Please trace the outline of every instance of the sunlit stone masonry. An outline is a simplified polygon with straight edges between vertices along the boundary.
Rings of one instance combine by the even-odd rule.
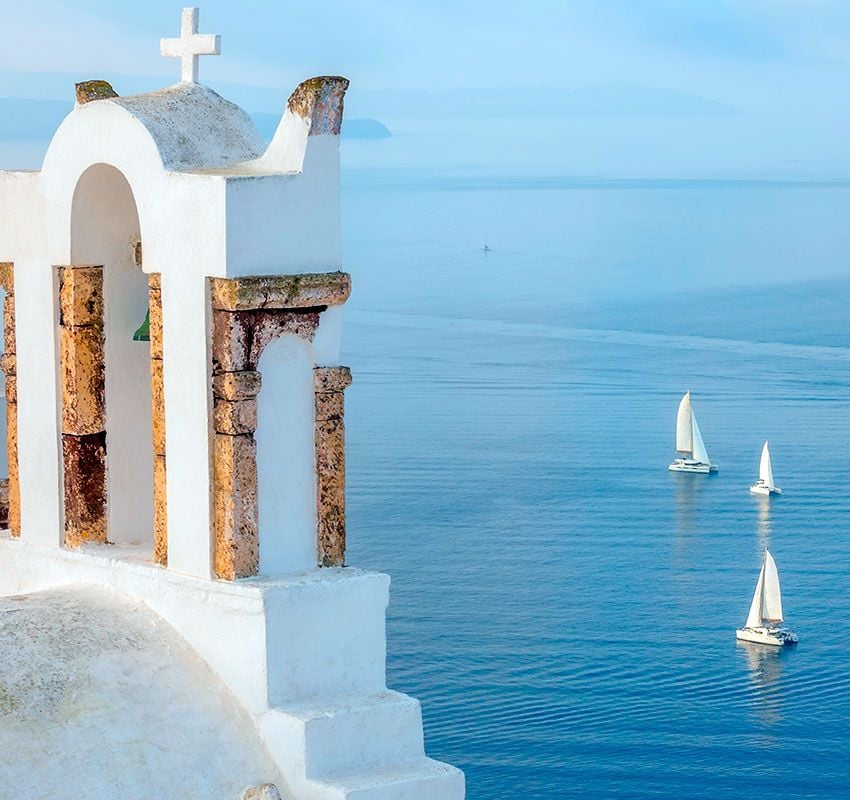
[[[15,775],[15,796],[230,797],[383,800],[459,800],[465,795],[462,772],[425,756],[420,706],[415,699],[387,689],[385,619],[390,578],[345,564],[345,403],[352,372],[339,361],[343,310],[353,286],[340,267],[339,141],[347,79],[314,77],[294,89],[268,146],[244,111],[198,82],[199,56],[220,53],[220,37],[199,32],[198,9],[183,9],[180,36],[161,41],[162,55],[181,59],[181,82],[147,94],[122,97],[102,79],[69,86],[77,104],[55,133],[40,171],[0,172],[0,287],[3,291],[7,472],[0,489],[0,674],[0,798],[5,776]]]

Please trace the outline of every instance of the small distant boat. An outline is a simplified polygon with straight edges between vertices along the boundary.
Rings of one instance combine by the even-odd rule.
[[[486,236],[485,236],[482,248],[483,252],[490,252],[491,250],[487,242]]]
[[[669,467],[670,471],[706,474],[719,471],[717,465],[711,463],[710,459],[705,447],[691,402],[689,390],[683,397],[678,408],[676,432],[676,450],[679,455]]]
[[[775,562],[769,551],[765,548],[764,559],[747,619],[744,628],[736,631],[736,636],[739,640],[775,646],[783,646],[797,643],[798,639],[796,634],[778,625],[784,621],[778,572]]]
[[[767,496],[773,494],[781,494],[782,490],[775,485],[769,448],[768,441],[765,441],[761,455],[758,481],[754,485],[750,487],[750,493]]]

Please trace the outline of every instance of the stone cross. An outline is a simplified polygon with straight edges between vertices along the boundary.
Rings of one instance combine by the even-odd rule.
[[[181,82],[192,83],[198,83],[198,64],[200,55],[220,55],[220,36],[211,34],[198,34],[199,16],[199,10],[196,6],[182,9],[180,38],[161,39],[161,56],[166,57],[177,57],[182,59],[181,72]]]

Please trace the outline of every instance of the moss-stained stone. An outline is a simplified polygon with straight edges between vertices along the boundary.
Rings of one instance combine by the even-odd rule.
[[[106,434],[102,431],[98,433],[79,436],[63,434],[62,438],[64,463],[65,519],[65,544],[71,547],[77,547],[84,542],[107,542],[106,513]]]
[[[237,401],[232,401],[221,399],[216,399],[214,405],[214,425],[216,433],[220,433],[232,435],[247,434],[253,434],[257,427],[257,399],[252,399]]]
[[[288,100],[288,109],[295,114],[310,121],[310,135],[328,134],[339,135],[341,129],[344,107],[344,97],[350,81],[340,76],[321,76],[308,79],[297,87]]]
[[[266,309],[285,309],[318,307],[343,304],[349,297],[351,289],[350,275],[343,272],[330,272],[275,276],[250,276],[232,279],[210,278],[212,309],[231,311]]]
[[[261,388],[261,375],[258,371],[227,372],[213,377],[213,391],[214,397],[226,400],[242,400],[255,398]]]
[[[10,262],[0,262],[0,288],[8,294],[15,292],[14,291],[14,265]]]
[[[104,80],[96,79],[77,83],[75,84],[76,102],[81,105],[93,101],[118,97],[118,95],[110,84]]]
[[[228,580],[258,574],[259,564],[256,445],[252,435],[234,436],[216,433],[214,445],[214,570],[217,577]]]
[[[62,377],[62,433],[81,435],[96,433],[105,430],[105,393],[104,340],[102,328],[96,326],[76,327],[60,326],[61,373]]]
[[[103,322],[103,286],[102,267],[96,266],[59,267],[60,285],[60,324],[67,326],[101,326]]]
[[[166,460],[164,455],[154,455],[154,562],[163,566],[167,566],[167,523],[166,478]]]

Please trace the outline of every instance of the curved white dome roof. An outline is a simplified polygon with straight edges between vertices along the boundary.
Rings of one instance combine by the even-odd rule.
[[[119,595],[93,588],[58,590],[0,600],[0,776],[0,796],[119,798],[125,800],[206,800],[239,797],[243,788],[269,782],[284,786],[250,719],[208,667],[167,624],[143,605]]]

